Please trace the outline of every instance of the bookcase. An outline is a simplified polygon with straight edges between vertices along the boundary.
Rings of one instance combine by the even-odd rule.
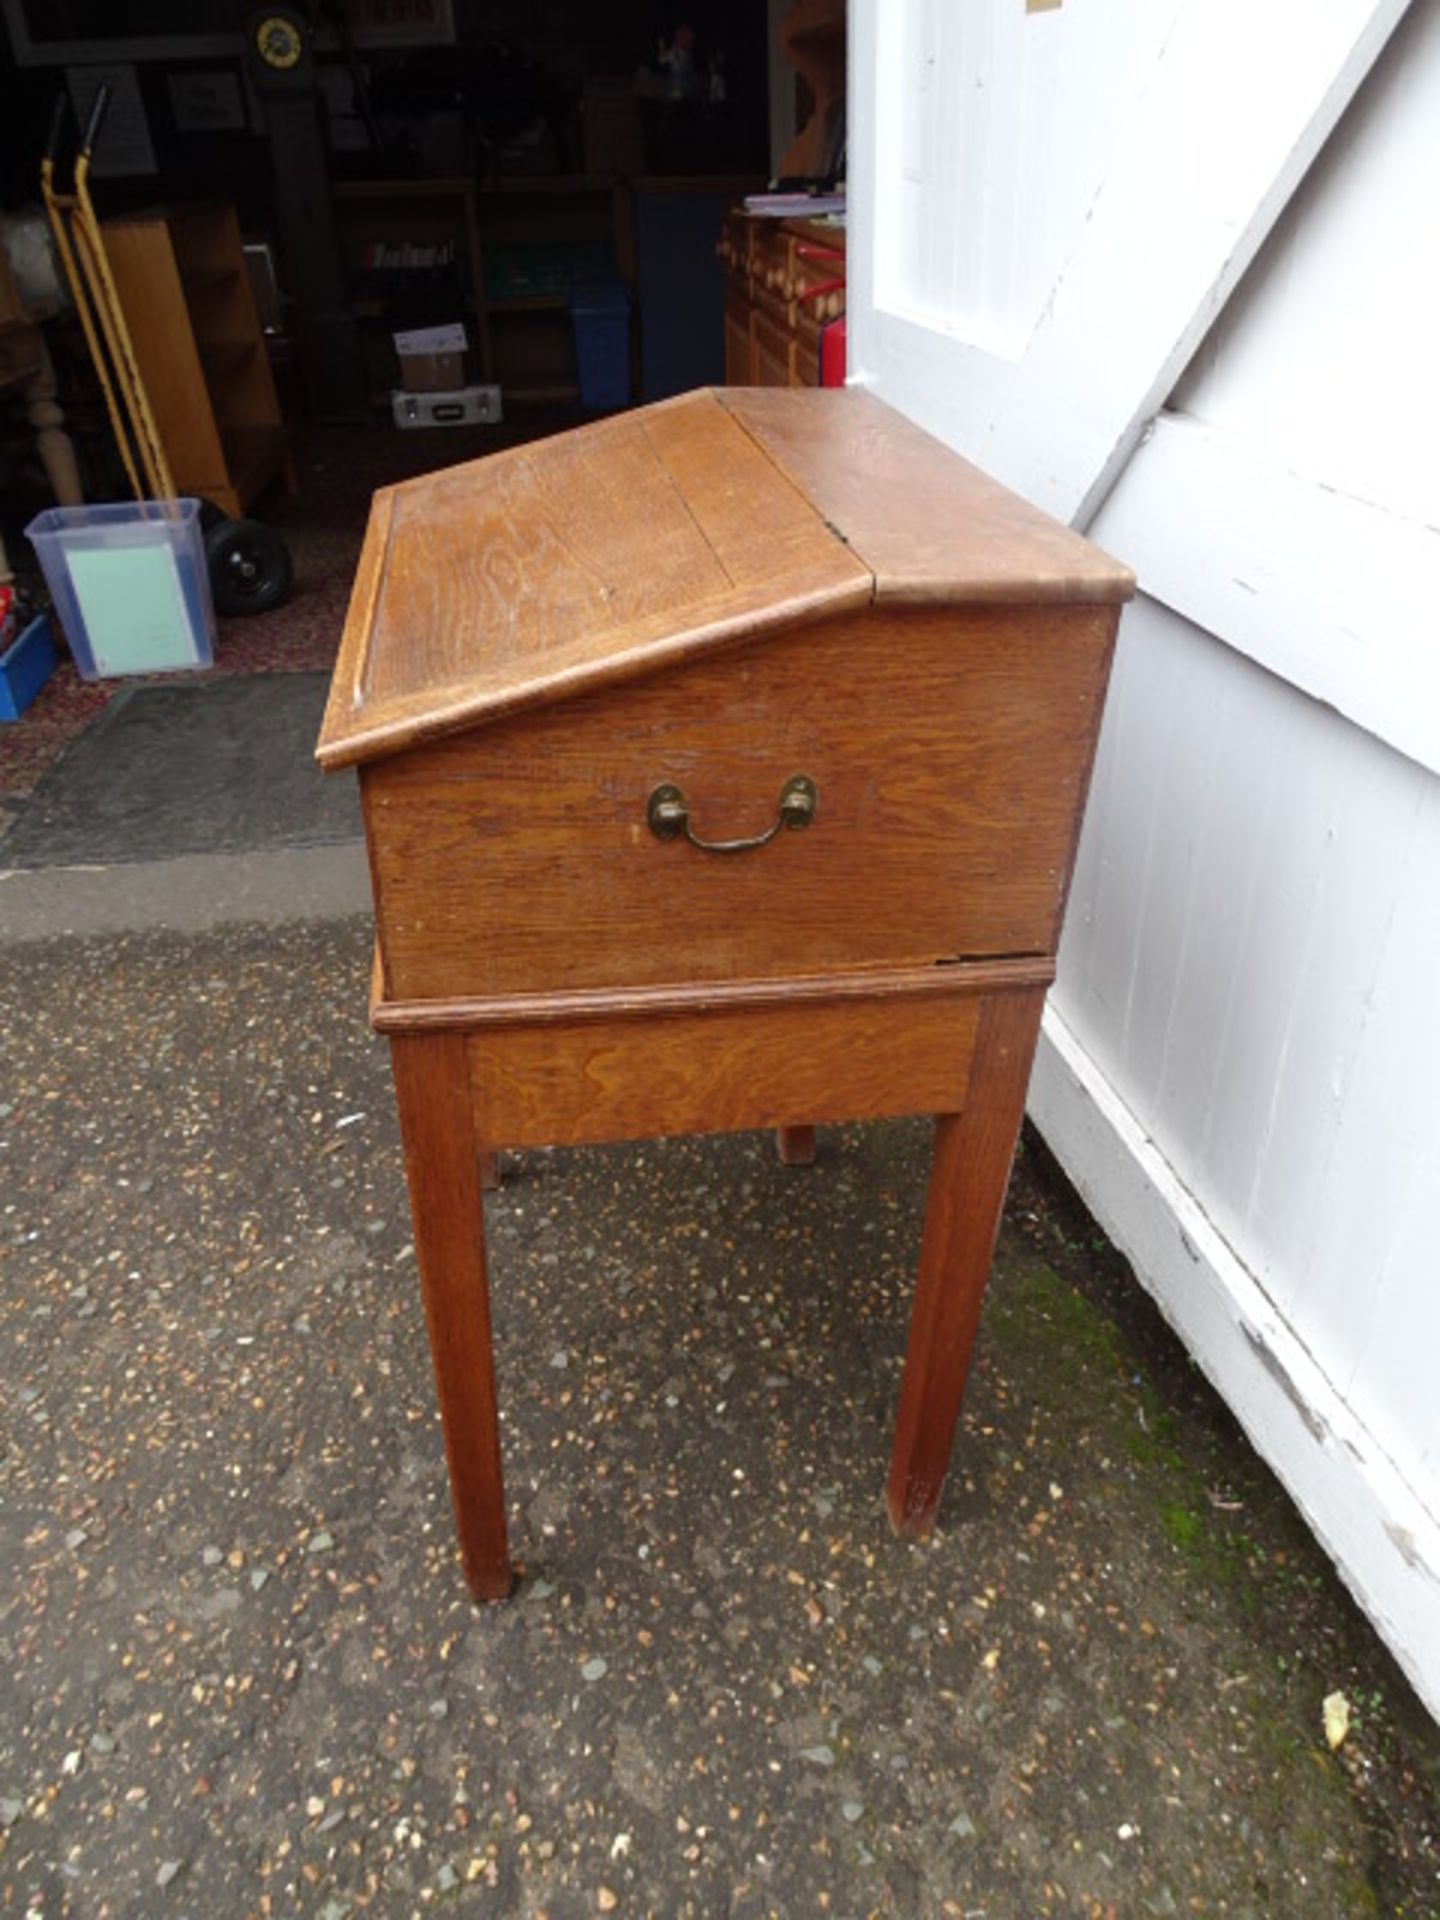
[[[146,209],[105,220],[106,252],[141,374],[178,493],[211,501],[230,517],[240,519],[278,474],[290,479],[286,436],[233,207],[202,205]]]
[[[616,274],[633,287],[635,274],[629,188],[609,175],[529,176],[482,184],[463,179],[338,182],[333,189],[353,309],[372,324],[366,350],[374,398],[382,398],[395,373],[389,333],[407,326],[465,320],[471,344],[471,377],[500,384],[505,407],[574,401],[579,393],[569,309],[571,278]]]

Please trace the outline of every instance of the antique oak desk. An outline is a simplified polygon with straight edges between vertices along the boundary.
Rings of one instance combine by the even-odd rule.
[[[813,1123],[920,1112],[936,1115],[934,1158],[887,1500],[895,1527],[922,1532],[933,1519],[944,1478],[1056,945],[1118,616],[1131,575],[861,392],[739,389],[690,395],[385,490],[376,496],[318,751],[326,768],[358,763],[378,927],[371,1019],[390,1040],[422,1284],[464,1566],[476,1596],[502,1597],[510,1586],[483,1233],[482,1183],[494,1149],[757,1127],[778,1127],[786,1157],[804,1158]]]

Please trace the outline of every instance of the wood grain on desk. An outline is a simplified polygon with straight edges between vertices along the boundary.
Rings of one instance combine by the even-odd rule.
[[[785,1006],[715,1010],[654,1020],[592,1020],[570,1027],[552,1025],[491,1030],[470,1052],[475,1124],[480,1139],[515,1148],[772,1127],[950,1109],[963,1104],[980,999],[957,995],[919,1002],[869,1001],[818,1003],[805,1009],[804,1047],[794,1047],[795,1009]]]
[[[978,603],[1117,602],[1130,598],[1135,578],[1127,569],[858,388],[824,392],[768,387],[724,389],[722,403],[793,480],[874,575],[877,600]]]
[[[657,406],[388,490],[377,554],[361,561],[366,590],[347,625],[319,751],[323,763],[339,764],[664,666],[798,616],[869,602],[871,576],[746,432],[707,394]]]

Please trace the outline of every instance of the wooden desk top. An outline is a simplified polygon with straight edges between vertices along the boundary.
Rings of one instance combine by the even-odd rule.
[[[884,599],[921,604],[1116,602],[1131,594],[1133,576],[862,391],[704,390],[377,493],[317,755],[326,767],[372,759],[515,712],[647,674],[760,633]]]

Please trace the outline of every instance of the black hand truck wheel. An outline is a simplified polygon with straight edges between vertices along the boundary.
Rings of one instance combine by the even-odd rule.
[[[228,617],[265,613],[282,604],[289,592],[293,575],[291,556],[283,539],[272,529],[256,521],[227,519],[207,503],[202,507],[201,522],[215,612]]]

